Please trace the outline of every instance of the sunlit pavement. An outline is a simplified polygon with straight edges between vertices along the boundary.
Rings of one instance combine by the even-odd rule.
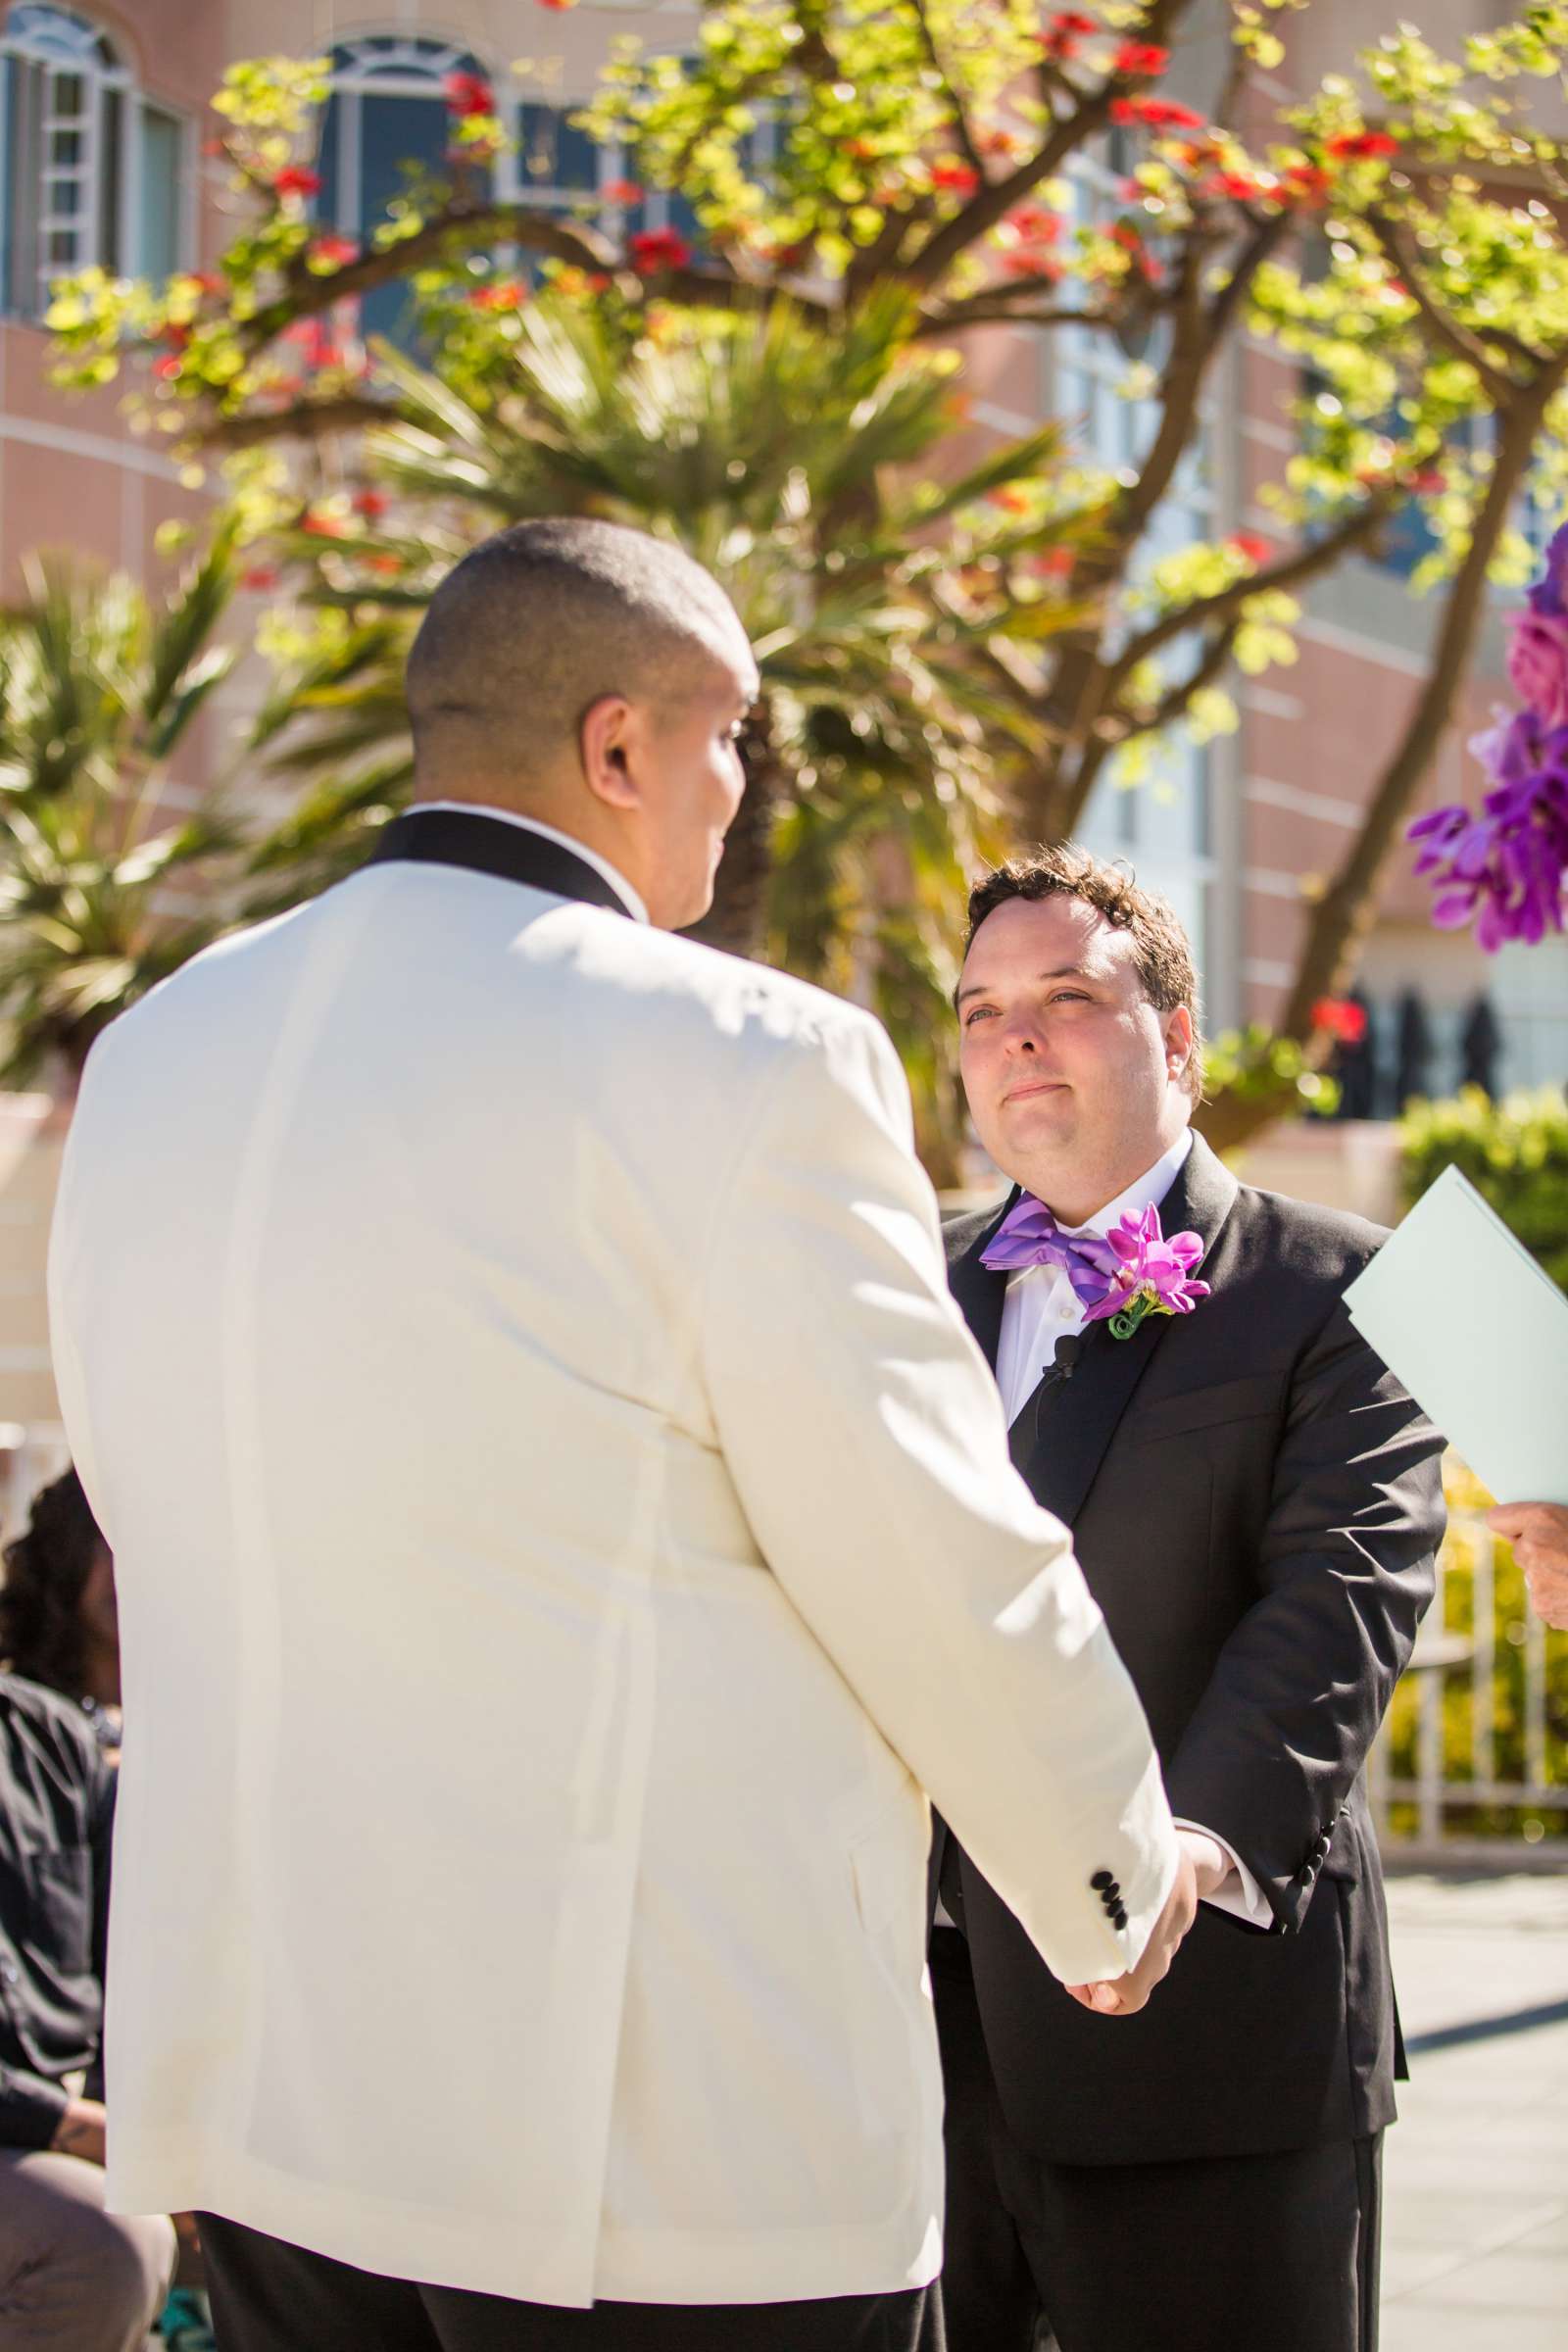
[[[1386,2136],[1383,2352],[1568,2352],[1568,1877],[1396,1877],[1389,1887],[1395,1968],[1413,2079],[1400,2091],[1400,2120]]]

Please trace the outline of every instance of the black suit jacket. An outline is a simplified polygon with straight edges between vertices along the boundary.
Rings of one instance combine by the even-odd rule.
[[[1093,2017],[1070,2000],[966,1855],[960,1859],[964,1919],[992,2070],[1010,2131],[1039,2157],[1062,2163],[1132,2163],[1289,2149],[1369,2132],[1392,2121],[1397,2039],[1380,1866],[1362,1780],[1363,1763],[1431,1595],[1443,1519],[1439,1436],[1350,1325],[1341,1295],[1384,1238],[1368,1223],[1239,1185],[1200,1138],[1161,1208],[1162,1231],[1198,1230],[1211,1295],[1185,1317],[1150,1317],[1125,1341],[1091,1325],[1071,1376],[1049,1378],[1013,1423],[1012,1454],[1038,1499],[1071,1526],[1079,1561],[1143,1699],[1176,1813],[1225,1837],[1265,1891],[1275,1926],[1265,1935],[1205,1905],[1147,2010],[1126,2021]],[[948,1233],[952,1288],[994,1364],[1006,1279],[979,1262],[1006,1204],[955,1221]],[[938,1823],[933,1884],[947,1831]]]

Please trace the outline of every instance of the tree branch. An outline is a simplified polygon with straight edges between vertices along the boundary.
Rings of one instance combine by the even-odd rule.
[[[1401,738],[1377,784],[1361,831],[1339,874],[1314,908],[1301,959],[1280,1026],[1284,1033],[1302,1041],[1310,1034],[1312,1004],[1335,991],[1375,914],[1377,881],[1402,820],[1447,727],[1484,612],[1488,573],[1523,480],[1548,405],[1568,376],[1567,352],[1505,411],[1492,476],[1452,587],[1423,683]]]
[[[1289,214],[1279,213],[1252,222],[1251,216],[1247,216],[1254,231],[1244,249],[1231,275],[1216,294],[1208,309],[1208,333],[1217,342],[1230,328],[1244,297],[1264,263],[1295,225]]]
[[[506,241],[591,271],[615,270],[619,260],[607,240],[592,231],[522,205],[451,205],[413,235],[370,252],[331,272],[318,273],[297,263],[282,293],[242,324],[242,339],[249,350],[260,349],[296,318],[317,316],[342,300],[360,297],[403,276],[440,255],[450,240],[460,236],[470,242]]]
[[[1129,324],[1131,306],[1123,305],[1113,310],[1089,311],[1067,305],[1032,311],[1018,307],[1011,297],[1037,293],[1039,282],[1018,281],[1016,285],[991,285],[943,309],[923,313],[915,331],[918,338],[949,334],[982,323],[1004,322],[1039,327],[1071,324],[1088,330],[1113,331]]]
[[[1495,366],[1481,339],[1449,317],[1437,302],[1424,281],[1418,261],[1402,225],[1376,208],[1368,208],[1364,218],[1399,275],[1435,341],[1450,354],[1473,368],[1496,405],[1505,406],[1520,387],[1515,378]]]
[[[1203,628],[1236,612],[1250,600],[1272,591],[1291,591],[1327,569],[1375,533],[1401,493],[1394,487],[1374,494],[1330,531],[1265,570],[1257,571],[1207,597],[1195,600],[1161,616],[1128,644],[1107,670],[1106,699],[1113,697],[1130,673],[1167,643],[1193,629]]]
[[[1130,85],[1112,79],[1089,94],[1074,92],[1079,102],[1060,119],[1037,154],[1004,177],[986,182],[969,202],[936,229],[908,264],[905,274],[915,288],[932,285],[955,260],[995,226],[1017,202],[1058,172],[1067,159],[1109,122],[1111,105]],[[1195,0],[1152,0],[1139,25],[1124,28],[1124,36],[1166,48],[1176,24],[1191,9]]]
[[[1123,742],[1145,733],[1157,733],[1182,715],[1195,695],[1219,678],[1230,659],[1244,620],[1239,611],[1223,618],[1209,636],[1202,655],[1189,674],[1173,684],[1147,714],[1126,713],[1130,721]]]
[[[303,401],[279,410],[254,410],[215,418],[197,428],[193,436],[196,446],[224,455],[276,440],[297,439],[318,442],[336,433],[364,429],[396,421],[401,412],[393,401],[378,401],[367,395],[348,393],[315,401]]]
[[[912,12],[918,29],[921,45],[933,70],[940,78],[943,93],[952,111],[953,122],[964,157],[984,185],[986,177],[983,160],[965,111],[940,53],[929,20],[925,0],[911,0]]]

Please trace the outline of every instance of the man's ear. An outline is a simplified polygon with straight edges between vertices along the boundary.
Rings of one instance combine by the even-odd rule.
[[[642,718],[637,707],[621,695],[605,695],[590,706],[581,722],[579,732],[579,755],[584,777],[592,794],[608,806],[620,810],[636,810],[642,803],[637,755],[642,740]]]
[[[1179,1005],[1164,1017],[1164,1042],[1168,1075],[1173,1079],[1179,1079],[1190,1064],[1194,1051],[1194,1023],[1188,1006]]]

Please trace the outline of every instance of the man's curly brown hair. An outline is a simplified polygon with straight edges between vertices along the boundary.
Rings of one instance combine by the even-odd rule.
[[[1202,1094],[1200,985],[1190,942],[1180,921],[1166,900],[1139,886],[1131,872],[1099,858],[1072,842],[1041,847],[1006,860],[974,883],[968,899],[965,957],[983,921],[1000,906],[1014,898],[1037,902],[1055,896],[1078,898],[1132,937],[1139,979],[1149,1002],[1163,1014],[1185,1005],[1193,1018],[1194,1045],[1182,1081],[1195,1102]]]

